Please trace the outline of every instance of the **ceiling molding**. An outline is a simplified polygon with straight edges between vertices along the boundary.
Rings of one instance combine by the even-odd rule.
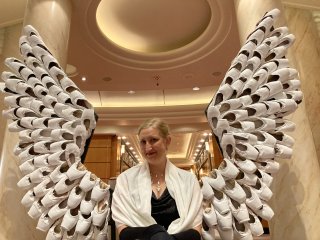
[[[303,9],[314,10],[320,10],[320,1],[318,0],[309,0],[305,1],[297,0],[282,0],[282,3],[286,6],[297,8]]]

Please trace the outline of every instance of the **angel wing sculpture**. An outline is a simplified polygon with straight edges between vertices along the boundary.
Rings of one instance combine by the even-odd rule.
[[[274,28],[274,22],[280,10],[271,10],[261,19],[232,63],[219,88],[206,110],[206,115],[223,154],[223,162],[206,177],[202,178],[202,190],[207,207],[204,212],[204,224],[203,239],[214,240],[214,230],[217,229],[222,239],[250,239],[263,233],[259,217],[270,221],[274,213],[267,203],[273,194],[269,187],[272,181],[272,176],[279,168],[278,158],[290,158],[292,150],[293,139],[282,132],[294,130],[294,124],[283,117],[295,111],[302,98],[297,71],[289,67],[288,60],[284,57],[289,46],[293,43],[294,39],[286,27]],[[14,151],[18,158],[19,167],[23,175],[17,186],[27,190],[21,202],[28,210],[28,216],[38,220],[37,229],[48,232],[47,239],[107,239],[107,228],[110,212],[110,197],[109,186],[85,168],[81,161],[85,154],[86,142],[91,136],[96,126],[96,117],[92,106],[74,83],[69,79],[45,45],[37,31],[31,26],[26,26],[19,43],[23,61],[12,58],[6,59],[5,63],[12,71],[2,73],[7,95],[4,100],[9,109],[2,114],[13,121],[8,126],[10,131],[19,132],[19,141]]]

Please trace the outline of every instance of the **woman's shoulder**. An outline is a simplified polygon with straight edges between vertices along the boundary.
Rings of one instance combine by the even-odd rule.
[[[196,178],[195,174],[194,174],[191,172],[177,167],[177,170],[180,176],[183,176],[185,178],[194,181],[192,180],[196,180]]]
[[[133,174],[134,174],[140,171],[140,170],[143,165],[144,164],[140,163],[122,172],[118,177],[119,178],[127,178]]]

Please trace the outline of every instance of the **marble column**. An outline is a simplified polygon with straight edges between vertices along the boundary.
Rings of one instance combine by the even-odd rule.
[[[16,184],[20,180],[21,176],[20,172],[16,163],[17,159],[13,154],[13,149],[18,140],[17,134],[10,133],[6,130],[4,134],[3,148],[1,157],[0,180],[0,194],[1,198],[0,205],[0,213],[1,217],[0,224],[0,239],[39,240],[45,239],[46,234],[36,229],[37,221],[30,218],[27,214],[28,209],[25,209],[20,202],[26,191],[19,189]],[[71,17],[71,1],[59,0],[51,0],[47,1],[35,0],[29,0],[26,9],[23,25],[29,24],[35,27],[40,34],[50,50],[60,63],[62,67],[66,67],[67,55],[67,50]],[[15,56],[18,49],[18,44],[22,23],[20,29],[10,41],[10,46],[5,46],[7,56],[2,57]],[[15,50],[11,52],[12,45]]]
[[[296,112],[288,118],[292,121],[296,123],[296,130],[291,134],[296,140],[293,150],[293,155],[291,160],[280,160],[280,169],[278,173],[274,175],[274,181],[271,187],[274,195],[269,203],[275,212],[275,216],[269,223],[271,239],[276,240],[290,239],[291,240],[314,240],[319,239],[319,233],[318,224],[320,220],[320,210],[319,206],[320,198],[320,190],[319,186],[320,178],[320,171],[315,144],[311,129],[311,122],[308,117],[309,114],[305,100]],[[256,23],[264,13],[276,7],[283,12],[278,22],[277,26],[286,24],[285,11],[282,6],[280,1],[273,0],[268,1],[262,0],[235,0],[235,8],[239,29],[240,39],[244,42],[247,35],[253,30]],[[297,53],[292,48],[288,56],[289,60],[300,73],[307,71],[303,65],[297,59]],[[308,46],[310,41],[301,36],[301,46]],[[303,74],[301,76],[302,90],[304,90],[304,86],[308,80]],[[302,32],[293,32],[299,39]],[[294,19],[290,19],[291,23]]]

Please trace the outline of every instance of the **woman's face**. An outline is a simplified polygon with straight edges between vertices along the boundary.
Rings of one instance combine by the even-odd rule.
[[[139,135],[141,151],[144,157],[148,162],[150,164],[158,164],[162,161],[166,161],[166,153],[169,145],[171,141],[171,139],[169,136],[166,138],[161,137],[159,130],[155,128],[151,127],[149,128],[142,129]]]

